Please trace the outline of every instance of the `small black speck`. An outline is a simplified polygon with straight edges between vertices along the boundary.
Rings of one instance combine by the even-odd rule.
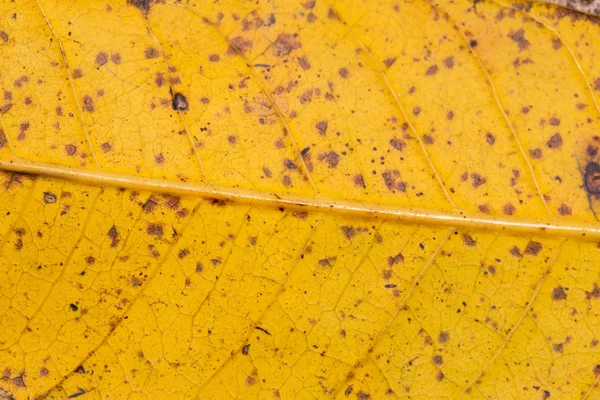
[[[469,45],[471,48],[475,48],[477,46],[478,42],[475,40],[471,40],[469,41]]]
[[[70,305],[71,310],[75,312],[76,311],[78,310],[78,306],[72,303]]]

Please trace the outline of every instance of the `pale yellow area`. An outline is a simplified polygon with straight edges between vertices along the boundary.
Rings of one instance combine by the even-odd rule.
[[[600,328],[599,178],[586,173],[599,161],[600,133],[600,25],[596,19],[548,5],[498,1],[293,1],[249,2],[227,1],[144,2],[108,1],[34,1],[0,3],[0,398],[171,399],[384,399],[529,398],[592,399],[598,397]]]

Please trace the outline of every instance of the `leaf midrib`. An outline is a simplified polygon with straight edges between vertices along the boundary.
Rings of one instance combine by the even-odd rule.
[[[284,207],[304,211],[317,211],[362,217],[394,219],[411,224],[446,226],[471,230],[490,230],[511,233],[524,233],[541,235],[577,237],[591,240],[600,239],[600,225],[584,222],[559,219],[546,220],[499,216],[460,212],[447,212],[417,208],[330,198],[322,196],[307,196],[287,194],[279,194],[270,192],[200,183],[136,176],[95,169],[77,168],[15,159],[10,160],[0,159],[0,170],[10,172],[44,176],[78,182],[86,185],[112,187],[180,195],[275,207]]]

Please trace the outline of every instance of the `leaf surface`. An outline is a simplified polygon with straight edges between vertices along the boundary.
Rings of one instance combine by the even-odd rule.
[[[104,2],[23,1],[0,4],[0,128],[0,216],[0,397],[11,398],[393,398],[599,398],[600,226],[600,156],[600,21],[596,18],[552,5],[497,1],[354,1],[190,2],[112,1]]]

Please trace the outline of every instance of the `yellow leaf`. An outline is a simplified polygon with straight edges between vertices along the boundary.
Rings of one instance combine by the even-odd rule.
[[[285,398],[600,398],[600,287],[600,227],[597,216],[600,199],[600,23],[598,18],[550,5],[500,1],[324,1],[220,2],[152,0],[74,2],[23,0],[0,3],[0,181],[0,398],[39,398]]]

